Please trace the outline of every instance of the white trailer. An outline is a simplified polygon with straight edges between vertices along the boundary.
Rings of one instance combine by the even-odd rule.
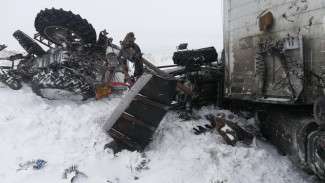
[[[225,71],[224,88],[224,96],[230,101],[239,100],[244,103],[253,104],[256,120],[260,121],[260,131],[267,138],[294,162],[304,169],[312,171],[321,178],[325,179],[325,63],[325,0],[224,0],[224,60]]]
[[[224,37],[225,59],[225,97],[231,99],[239,99],[265,103],[298,104],[312,104],[317,97],[325,95],[325,1],[321,0],[224,0]]]

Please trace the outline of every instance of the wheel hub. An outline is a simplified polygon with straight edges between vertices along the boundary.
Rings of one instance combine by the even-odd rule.
[[[75,32],[65,28],[58,26],[50,26],[46,28],[45,27],[44,33],[54,42],[60,44],[68,42],[83,42],[82,38],[76,33]]]

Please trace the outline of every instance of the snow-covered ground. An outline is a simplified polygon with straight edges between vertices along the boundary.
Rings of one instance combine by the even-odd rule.
[[[212,106],[203,107],[194,113],[202,117],[196,120],[182,121],[175,112],[168,112],[155,133],[152,140],[143,153],[124,151],[114,155],[112,151],[103,146],[113,140],[100,129],[122,98],[122,95],[114,95],[100,100],[90,99],[86,101],[56,101],[44,99],[34,94],[28,86],[24,85],[21,90],[15,91],[0,82],[0,183],[66,183],[70,182],[71,176],[67,179],[62,178],[64,170],[74,165],[78,165],[78,170],[86,174],[87,178],[79,179],[74,182],[107,183],[123,183],[127,182],[156,183],[250,183],[260,182],[271,183],[288,183],[313,182],[317,181],[316,177],[308,175],[297,168],[285,157],[280,155],[273,146],[259,139],[251,147],[239,143],[236,147],[228,146],[215,130],[199,135],[194,135],[192,128],[198,125],[203,125],[209,122],[203,117],[208,114],[218,115],[224,112],[226,119],[230,114],[234,121],[242,123],[254,123],[252,119],[246,120],[228,111],[216,109]],[[38,159],[42,159],[48,162],[42,169],[36,169],[26,166],[20,170],[19,164]],[[164,64],[169,62],[170,56],[156,58],[151,54],[151,60],[157,59]]]

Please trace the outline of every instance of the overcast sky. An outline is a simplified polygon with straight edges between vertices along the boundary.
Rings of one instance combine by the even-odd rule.
[[[130,32],[134,32],[138,43],[144,53],[163,54],[171,54],[175,49],[176,45],[185,42],[189,43],[189,48],[193,49],[202,47],[215,46],[218,51],[222,49],[222,4],[221,0],[142,0],[89,0],[85,1],[81,0],[1,0],[0,9],[1,26],[0,31],[0,44],[6,44],[9,50],[22,50],[15,38],[12,35],[14,31],[19,29],[32,37],[36,31],[34,27],[34,20],[38,12],[46,8],[61,8],[65,10],[70,10],[74,13],[80,15],[91,23],[98,33],[105,28],[110,34],[108,35],[114,38],[114,44],[123,39],[126,33]]]

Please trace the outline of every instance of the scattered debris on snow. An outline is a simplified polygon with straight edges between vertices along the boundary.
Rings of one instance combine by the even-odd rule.
[[[213,129],[199,135],[195,135],[192,128],[198,125],[204,126],[211,123],[204,117],[209,114],[233,121],[240,126],[249,128],[254,125],[252,119],[247,120],[228,111],[209,106],[193,111],[197,118],[186,121],[179,119],[176,112],[169,111],[155,132],[152,140],[146,148],[144,153],[132,152],[125,150],[115,154],[109,149],[104,149],[105,144],[113,140],[102,131],[101,127],[121,100],[122,96],[114,95],[100,100],[90,99],[86,101],[47,100],[35,95],[28,86],[24,85],[21,90],[13,91],[5,85],[0,82],[0,150],[1,154],[0,161],[0,182],[14,182],[34,183],[38,182],[57,183],[66,183],[68,179],[62,179],[62,172],[71,165],[78,164],[78,168],[87,174],[87,178],[74,179],[75,182],[105,183],[109,182],[114,183],[137,182],[145,183],[184,182],[190,183],[201,182],[239,182],[243,183],[260,182],[270,183],[277,182],[282,183],[293,182],[298,183],[317,182],[318,178],[306,174],[284,156],[280,155],[274,147],[260,138],[256,138],[252,145],[248,145],[238,142],[235,147],[227,145],[217,131]],[[18,171],[16,165],[39,156],[48,162],[45,168],[35,171],[29,168],[24,171]]]
[[[22,170],[26,170],[31,167],[33,167],[35,169],[39,169],[43,168],[46,163],[47,163],[46,161],[41,159],[39,159],[35,160],[29,161],[23,164],[19,164],[19,166],[20,168],[16,170],[18,171]]]
[[[81,179],[83,179],[87,178],[87,175],[85,173],[78,170],[78,165],[74,165],[66,169],[65,170],[62,177],[64,178],[62,179],[66,179],[71,180],[71,183],[77,182]]]

